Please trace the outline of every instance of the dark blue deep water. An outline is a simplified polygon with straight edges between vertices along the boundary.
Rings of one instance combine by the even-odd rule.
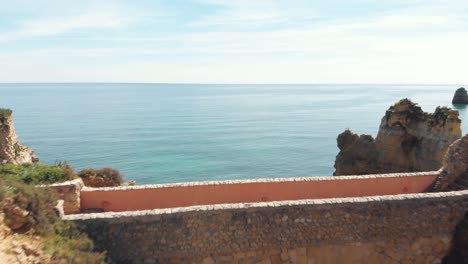
[[[42,162],[52,163],[56,160],[67,160],[76,168],[111,166],[121,170],[128,180],[136,180],[139,184],[272,177],[286,177],[324,175],[332,175],[334,159],[337,153],[336,136],[348,127],[355,132],[376,135],[381,118],[388,107],[401,98],[407,97],[420,104],[425,111],[433,112],[437,105],[449,106],[454,92],[459,87],[452,85],[237,85],[145,84],[0,84],[0,107],[13,108],[16,129],[22,144],[30,146],[35,150]],[[468,108],[459,108],[464,133],[468,132]]]

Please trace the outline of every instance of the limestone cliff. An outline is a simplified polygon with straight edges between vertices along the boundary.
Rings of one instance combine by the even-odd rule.
[[[448,147],[452,142],[461,137],[461,121],[458,117],[458,111],[445,107],[437,107],[433,114],[426,113],[416,104],[407,99],[402,99],[387,110],[381,122],[378,134],[375,140],[369,135],[357,135],[348,130],[339,135],[337,139],[340,151],[336,158],[335,165],[335,175],[354,175],[378,173],[427,171],[439,169]]]
[[[37,156],[34,153],[34,151],[27,147],[20,145],[15,131],[12,116],[12,111],[8,109],[0,109],[0,163],[10,163],[17,164],[24,163],[37,162],[38,160]]]
[[[468,104],[468,93],[465,88],[461,87],[462,88],[457,89],[454,95],[452,102],[452,104]]]

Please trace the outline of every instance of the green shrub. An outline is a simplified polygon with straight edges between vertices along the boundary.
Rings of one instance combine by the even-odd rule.
[[[14,204],[29,212],[31,217],[30,225],[28,227],[30,231],[45,238],[45,251],[50,254],[54,260],[60,260],[60,263],[104,263],[105,253],[101,253],[93,252],[93,244],[86,234],[80,232],[78,228],[71,222],[65,222],[58,217],[55,211],[56,200],[50,192],[45,188],[39,188],[24,183],[19,178],[11,177],[0,177],[0,204]]]
[[[6,117],[7,116],[11,116],[12,112],[12,110],[4,108],[0,108],[0,118]]]
[[[76,178],[76,175],[72,168],[65,162],[66,166],[62,163],[57,164],[53,166],[39,163],[27,163],[18,165],[10,164],[6,164],[0,165],[0,177],[6,177],[13,178],[24,183],[37,185],[38,184],[47,184],[66,181]]]

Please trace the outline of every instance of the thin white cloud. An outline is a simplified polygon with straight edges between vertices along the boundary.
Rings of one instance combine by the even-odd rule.
[[[162,55],[190,55],[203,56],[213,54],[219,55],[246,54],[269,54],[273,57],[278,55],[292,53],[303,53],[305,58],[315,60],[326,56],[329,60],[339,58],[359,58],[376,57],[384,59],[388,57],[401,57],[430,52],[437,54],[446,54],[447,50],[455,51],[463,57],[468,51],[455,43],[466,43],[467,34],[459,29],[463,23],[452,14],[451,18],[441,14],[436,15],[426,10],[422,12],[414,10],[411,12],[407,11],[366,18],[352,23],[318,24],[300,29],[293,29],[273,30],[261,32],[206,32],[175,34],[166,34],[162,37],[150,37],[114,39],[109,40],[115,43],[112,47],[98,48],[52,48],[31,50],[27,52],[7,53],[0,53],[0,57],[35,56],[96,57],[119,57],[139,55],[157,56]],[[428,27],[437,28],[441,31],[435,36],[432,31],[427,31]]]
[[[101,29],[118,28],[127,25],[131,20],[130,18],[111,12],[99,12],[101,13],[93,12],[70,17],[58,18],[50,18],[35,20],[21,22],[18,29],[16,30],[4,32],[0,32],[0,41],[11,41],[28,38],[50,36],[64,33],[75,30],[86,29]]]
[[[468,41],[468,26],[464,15],[468,6],[456,0],[442,6],[437,0],[434,5],[427,5],[351,18],[340,18],[290,27],[269,27],[253,32],[233,27],[238,24],[267,23],[281,20],[296,12],[276,6],[262,10],[250,9],[245,14],[242,8],[257,5],[230,1],[233,6],[229,17],[206,16],[198,21],[199,25],[227,25],[227,30],[212,31],[196,30],[190,33],[186,31],[148,32],[143,34],[99,36],[95,39],[109,44],[98,47],[83,47],[78,44],[59,48],[41,48],[14,52],[0,51],[0,59],[8,68],[0,72],[0,81],[16,81],[27,75],[29,81],[112,81],[157,82],[236,82],[240,83],[277,82],[290,83],[325,82],[420,82],[424,83],[443,82],[459,83],[468,81],[462,63],[468,60],[468,50],[465,46]],[[93,29],[100,24],[105,28],[116,28],[127,25],[128,21],[117,22],[123,16],[112,15],[87,18],[82,20],[69,18],[64,26],[46,30],[51,23],[29,24],[23,27],[29,29],[27,36],[34,34],[56,35],[78,29]],[[86,39],[94,40],[94,36],[84,35]],[[239,18],[236,11],[246,15]]]
[[[218,26],[229,27],[234,26],[241,27],[246,26],[253,27],[277,24],[287,24],[296,21],[300,21],[304,19],[313,19],[316,15],[314,11],[306,8],[307,1],[300,0],[282,1],[254,0],[247,1],[245,0],[230,1],[220,0],[199,0],[199,2],[216,6],[220,9],[215,12],[203,16],[190,24],[193,26]]]

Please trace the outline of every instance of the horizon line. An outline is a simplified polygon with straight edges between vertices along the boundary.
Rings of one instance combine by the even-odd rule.
[[[231,83],[199,82],[160,82],[111,82],[100,81],[96,82],[0,82],[0,85],[11,84],[146,84],[169,85],[419,85],[429,85],[434,86],[441,85],[445,85],[464,86],[460,83],[390,83],[356,82],[352,82],[346,83],[342,82],[332,83],[334,82],[301,83],[269,83],[265,82],[253,83]]]

